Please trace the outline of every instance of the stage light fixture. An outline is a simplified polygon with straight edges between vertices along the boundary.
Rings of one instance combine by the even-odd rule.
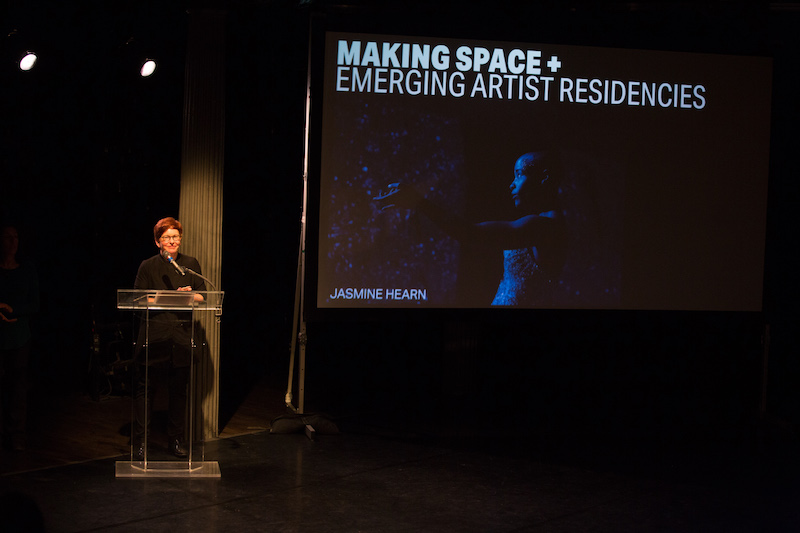
[[[33,52],[27,51],[20,61],[19,66],[21,70],[26,71],[31,70],[35,64],[37,60],[37,55]]]
[[[147,77],[153,74],[156,68],[156,62],[151,59],[146,59],[143,64],[140,70],[140,75],[143,77]]]

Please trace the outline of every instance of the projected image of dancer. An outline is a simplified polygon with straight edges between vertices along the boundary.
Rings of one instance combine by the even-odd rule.
[[[494,306],[546,307],[552,303],[554,284],[563,266],[566,249],[566,230],[559,198],[561,169],[557,158],[545,152],[527,152],[516,160],[513,177],[509,190],[518,216],[510,220],[498,220],[470,223],[461,216],[450,212],[429,201],[411,187],[401,183],[390,184],[388,191],[375,197],[382,209],[394,207],[411,209],[424,214],[452,237],[461,241],[479,242],[496,248],[503,253],[503,274],[492,302]]]

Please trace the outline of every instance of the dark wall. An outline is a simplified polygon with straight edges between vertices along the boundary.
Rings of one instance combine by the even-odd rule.
[[[229,392],[221,401],[221,419],[230,416],[253,385],[266,375],[272,383],[286,387],[301,226],[308,41],[308,12],[294,7],[255,6],[229,12],[228,38],[225,194],[223,284],[226,291],[222,368],[220,375],[221,390]]]
[[[147,3],[123,4],[111,12],[99,4],[81,11],[68,2],[11,2],[4,5],[0,93],[2,121],[0,216],[20,226],[20,251],[36,261],[40,275],[42,308],[35,322],[35,345],[32,368],[37,386],[48,389],[76,389],[86,385],[92,325],[117,321],[115,289],[132,287],[139,261],[155,253],[151,229],[158,218],[177,213],[178,206],[185,36],[185,13],[179,9],[154,11]],[[155,43],[163,51],[158,76],[140,80],[136,63]],[[31,72],[21,72],[16,66],[21,48],[37,50],[41,59]]]

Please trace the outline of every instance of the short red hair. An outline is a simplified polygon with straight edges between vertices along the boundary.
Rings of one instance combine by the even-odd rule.
[[[154,238],[157,243],[160,239],[160,238],[167,230],[174,229],[178,230],[180,235],[182,236],[183,231],[181,223],[172,217],[163,218],[156,223],[154,227]]]

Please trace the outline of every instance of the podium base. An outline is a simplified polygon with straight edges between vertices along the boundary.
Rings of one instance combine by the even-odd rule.
[[[116,478],[221,478],[221,472],[217,461],[202,461],[198,462],[174,461],[116,461]]]

